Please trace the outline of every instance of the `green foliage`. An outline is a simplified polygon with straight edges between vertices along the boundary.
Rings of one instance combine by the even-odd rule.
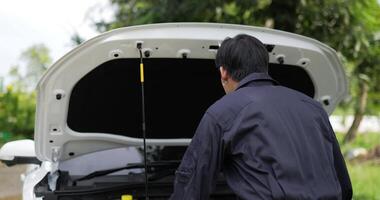
[[[347,165],[349,172],[351,180],[354,193],[353,194],[353,199],[364,200],[380,200],[380,192],[379,188],[380,182],[380,165],[370,164],[371,163],[367,163],[363,164],[349,164]]]
[[[40,43],[39,45],[34,45],[22,52],[21,57],[22,64],[11,67],[9,74],[12,80],[5,90],[0,90],[0,132],[9,132],[14,137],[21,135],[28,138],[32,138],[34,130],[35,111],[36,101],[36,95],[34,91],[34,87],[41,76],[51,63],[51,59],[49,53],[49,49]]]
[[[35,102],[35,98],[36,96],[34,92],[27,92],[16,89],[14,89],[12,85],[9,85],[5,91],[6,92],[0,92],[0,131],[9,132],[12,134],[20,134],[24,135],[29,138],[31,138],[33,134],[34,126]]]
[[[201,0],[189,0],[185,1],[175,0],[141,0],[137,1],[131,0],[127,1],[119,0],[111,0],[112,5],[116,8],[115,16],[115,20],[110,22],[100,21],[95,23],[98,31],[103,32],[107,30],[133,25],[153,23],[172,22],[216,22],[240,24],[259,25],[264,25],[268,16],[268,8],[286,8],[295,10],[295,6],[298,1],[278,1],[264,0],[258,1],[236,0],[228,0],[224,1],[218,0],[211,0],[207,1]],[[290,17],[284,17],[282,21],[287,24],[291,24],[292,18]],[[269,9],[274,11],[269,13],[271,15],[276,15],[275,9]],[[281,12],[282,16],[287,15],[287,12]],[[286,30],[286,25],[282,27]]]
[[[380,71],[380,60],[379,56],[380,50],[380,41],[375,37],[380,31],[380,5],[374,0],[340,0],[336,1],[312,0],[302,0],[301,5],[298,9],[298,19],[296,25],[297,29],[294,32],[315,38],[335,48],[342,59],[346,67],[346,71],[350,81],[351,90],[350,91],[353,97],[350,102],[343,103],[341,108],[349,109],[359,105],[356,102],[359,97],[359,86],[360,82],[366,82],[370,87],[370,94],[366,111],[367,114],[380,114],[380,105],[379,98],[374,98],[380,91],[380,79],[378,75]]]
[[[85,39],[80,36],[79,33],[75,32],[71,37],[70,39],[72,43],[73,46],[75,46],[79,45],[85,41]]]
[[[25,72],[23,75],[20,71],[20,66],[15,66],[14,72],[10,74],[17,77],[16,82],[23,83],[31,89],[33,89],[42,75],[47,69],[50,65],[52,61],[50,55],[50,50],[43,44],[38,44],[30,47],[24,51],[21,55],[21,61],[23,61],[24,67]]]

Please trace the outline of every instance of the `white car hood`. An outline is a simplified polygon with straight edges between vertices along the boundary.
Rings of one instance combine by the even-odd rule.
[[[35,135],[36,155],[41,161],[60,161],[88,153],[108,149],[126,146],[141,145],[143,139],[98,132],[88,132],[84,134],[71,129],[67,124],[67,118],[70,98],[75,84],[87,74],[101,64],[114,59],[127,58],[140,58],[135,43],[142,40],[144,49],[151,52],[150,58],[181,58],[185,52],[188,58],[207,59],[215,59],[216,50],[208,47],[218,45],[227,37],[232,37],[238,34],[243,33],[255,36],[265,44],[274,45],[270,55],[270,63],[279,63],[279,57],[283,57],[284,64],[298,66],[304,69],[310,77],[315,87],[314,98],[322,103],[327,112],[331,113],[338,103],[347,96],[347,80],[341,64],[334,50],[321,42],[302,36],[272,29],[247,26],[224,24],[196,23],[170,23],[168,24],[159,24],[136,26],[118,29],[100,35],[82,44],[58,60],[44,75],[37,86],[38,94],[36,117]],[[177,138],[153,139],[147,138],[147,144],[166,145],[186,145],[190,142],[190,138]],[[200,50],[200,46],[207,47]]]

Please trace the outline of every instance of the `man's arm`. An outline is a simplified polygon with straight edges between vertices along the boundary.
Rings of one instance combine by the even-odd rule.
[[[332,133],[334,138],[333,143],[333,147],[334,165],[335,169],[338,179],[339,180],[342,192],[342,200],[351,200],[353,194],[351,182],[344,159],[341,153],[339,145],[335,135],[333,131]]]
[[[171,197],[172,200],[199,199],[208,199],[210,194],[214,188],[216,179],[220,170],[223,151],[222,143],[221,139],[222,133],[221,127],[217,123],[211,114],[206,113],[203,117],[190,144],[185,153],[181,163],[176,172],[176,176],[174,184],[174,191]]]
[[[348,171],[342,154],[340,148],[335,132],[334,132],[330,122],[329,123],[329,118],[326,112],[323,110],[324,119],[329,131],[330,135],[332,139],[333,154],[334,162],[334,166],[341,188],[342,196],[342,200],[351,200],[352,198],[353,192],[351,183]]]

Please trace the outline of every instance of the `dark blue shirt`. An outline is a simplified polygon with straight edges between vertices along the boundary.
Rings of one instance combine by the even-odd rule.
[[[176,173],[174,192],[171,199],[208,199],[215,186],[216,177],[222,171],[229,186],[239,198],[248,200],[257,199],[351,199],[352,191],[349,176],[334,133],[329,122],[328,116],[320,104],[311,98],[299,92],[279,85],[266,74],[258,73],[253,73],[241,81],[237,89],[219,100],[209,108],[203,117]]]

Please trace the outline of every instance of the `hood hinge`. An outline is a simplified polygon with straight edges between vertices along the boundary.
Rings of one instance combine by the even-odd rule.
[[[48,176],[48,183],[49,189],[52,191],[56,191],[57,181],[59,177],[58,166],[59,162],[58,162],[60,155],[60,147],[53,147],[52,150],[52,161],[50,169],[50,172]]]

